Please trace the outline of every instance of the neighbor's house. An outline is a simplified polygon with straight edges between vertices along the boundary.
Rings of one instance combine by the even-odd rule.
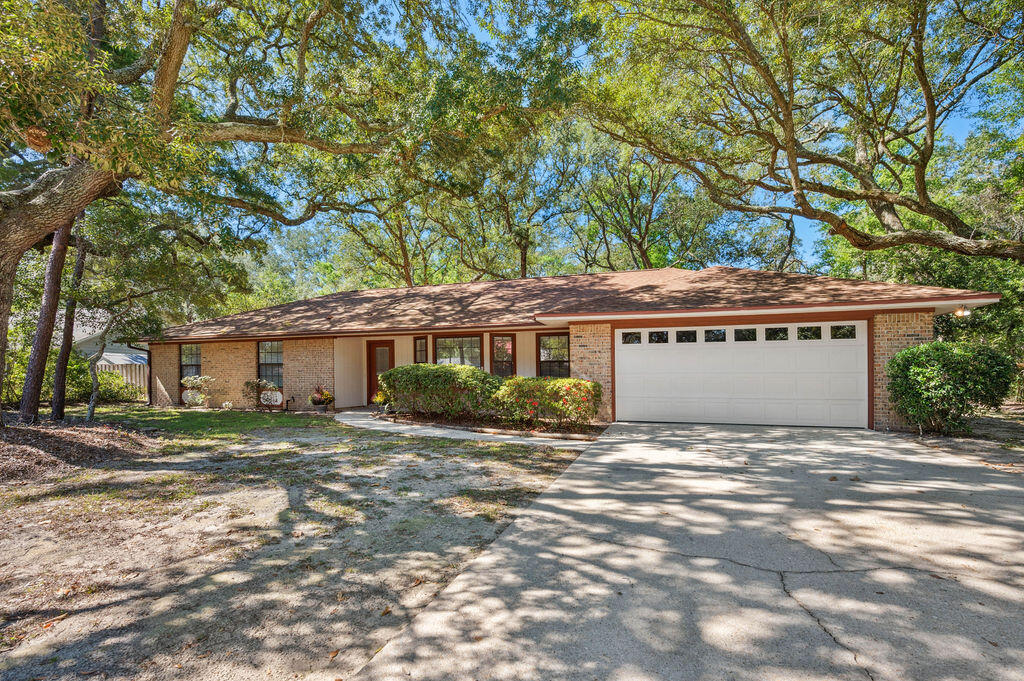
[[[621,420],[899,428],[887,394],[885,364],[898,350],[933,339],[933,316],[997,302],[999,294],[718,267],[697,271],[674,268],[402,288],[348,291],[167,329],[162,339],[151,344],[152,370],[151,402],[160,406],[179,402],[181,375],[212,375],[211,403],[242,405],[242,383],[258,376],[280,384],[290,408],[302,407],[317,384],[333,387],[338,407],[366,405],[376,391],[377,375],[391,367],[418,362],[471,364],[501,376],[572,376],[600,382],[606,396],[602,417]]]
[[[147,348],[108,339],[104,345],[104,351],[97,364],[97,370],[119,373],[126,381],[143,389],[147,388],[149,372]],[[101,331],[95,325],[76,323],[73,332],[73,348],[87,358],[99,351]]]

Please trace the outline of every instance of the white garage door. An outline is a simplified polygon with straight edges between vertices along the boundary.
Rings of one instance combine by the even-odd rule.
[[[834,322],[704,327],[651,327],[639,329],[618,329],[615,333],[615,373],[616,417],[621,420],[749,424],[867,427],[867,333],[866,322]]]

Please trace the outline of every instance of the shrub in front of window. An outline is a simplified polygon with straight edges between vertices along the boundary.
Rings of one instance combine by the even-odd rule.
[[[263,379],[252,379],[244,382],[242,390],[242,397],[247,400],[253,408],[260,409],[268,409],[276,405],[271,402],[263,395],[278,391],[277,387],[274,383]]]
[[[186,406],[193,407],[201,406],[205,404],[208,395],[205,391],[206,387],[215,379],[210,376],[187,376],[181,379],[181,384],[185,389],[182,394],[182,399]]]
[[[477,417],[487,414],[491,407],[491,398],[501,384],[501,379],[475,367],[464,365],[412,364],[392,368],[379,376],[379,388],[383,404],[391,405],[396,411],[452,417],[466,416]]]
[[[998,407],[1009,392],[1015,372],[1014,363],[1009,356],[990,347],[974,343],[954,343],[937,341],[905,349],[896,354],[887,366],[890,393],[895,409],[920,429],[947,434],[964,433],[970,430],[966,420],[980,409]]]
[[[519,423],[535,423],[542,420],[553,420],[560,424],[583,425],[595,419],[602,397],[601,384],[591,381],[569,378],[549,378],[513,377],[506,380],[495,394],[493,400],[496,412],[504,420]]]

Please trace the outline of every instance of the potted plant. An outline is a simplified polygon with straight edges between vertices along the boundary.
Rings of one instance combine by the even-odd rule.
[[[331,392],[321,385],[317,385],[314,392],[309,397],[309,401],[316,412],[324,413],[329,405],[333,403],[334,398]]]
[[[181,384],[183,388],[181,395],[182,402],[189,407],[200,407],[205,405],[208,395],[205,390],[207,385],[216,379],[210,376],[189,376],[181,379]]]
[[[265,409],[269,410],[282,408],[284,403],[283,394],[279,387],[269,381],[262,379],[253,379],[244,382],[243,387],[242,394],[252,405],[255,409]]]

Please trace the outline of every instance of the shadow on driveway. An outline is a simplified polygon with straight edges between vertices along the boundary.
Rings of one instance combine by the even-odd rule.
[[[362,670],[358,679],[474,680],[507,679],[652,680],[881,679],[1023,679],[1024,659],[1024,478],[983,464],[980,460],[898,436],[867,431],[799,428],[617,424],[575,462],[524,515]]]

